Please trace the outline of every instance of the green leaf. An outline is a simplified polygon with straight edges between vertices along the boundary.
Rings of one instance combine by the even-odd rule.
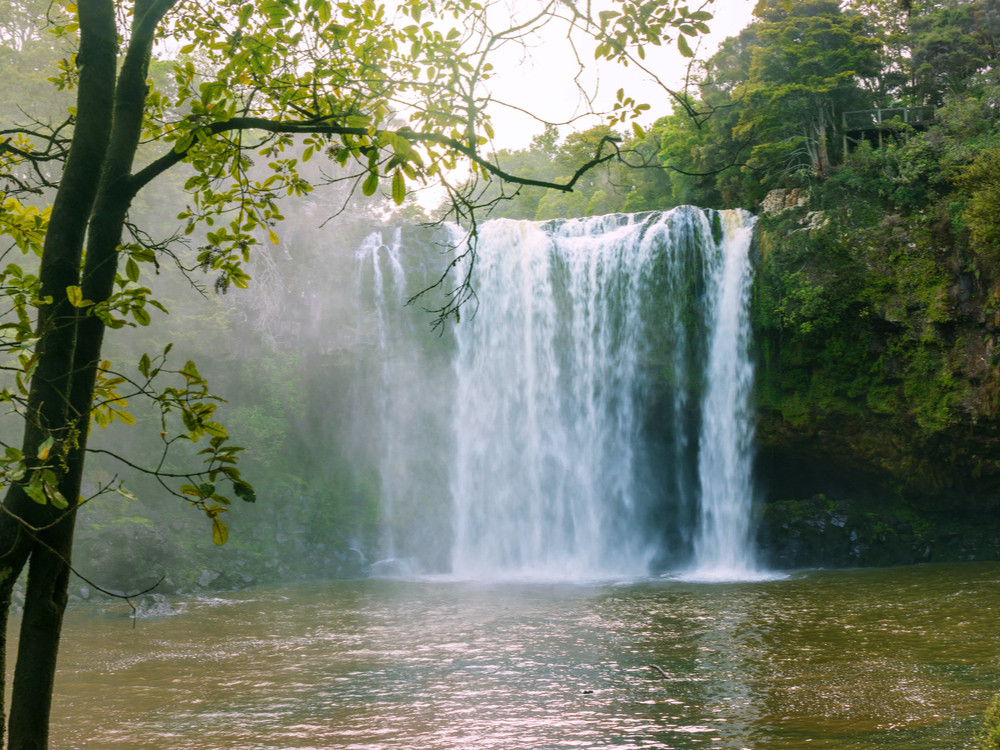
[[[233,481],[233,490],[237,497],[245,502],[252,503],[256,502],[256,495],[254,489],[249,483],[242,481]]]
[[[35,502],[41,505],[47,505],[48,499],[43,488],[41,479],[39,475],[35,474],[30,483],[24,486],[25,493]]]
[[[683,56],[690,58],[694,58],[694,53],[683,35],[679,35],[677,38],[677,43],[678,49]]]
[[[79,307],[82,305],[83,299],[82,291],[80,287],[75,285],[71,285],[66,287],[67,298],[72,306]]]
[[[129,258],[126,264],[126,275],[130,281],[134,282],[138,281],[140,273],[138,265],[133,258]]]
[[[377,189],[379,177],[378,173],[374,171],[371,171],[362,186],[362,193],[366,196],[370,196],[374,194]]]
[[[67,509],[69,507],[69,503],[61,492],[55,487],[47,483],[43,483],[44,490],[52,505],[58,509],[63,510]]]
[[[180,371],[180,373],[189,381],[200,382],[202,379],[195,364],[192,360],[188,360]]]
[[[55,441],[53,436],[49,436],[39,447],[37,454],[37,459],[44,461],[47,459]]]
[[[176,153],[183,153],[189,149],[193,144],[195,135],[189,132],[185,134],[177,140],[173,147],[173,151]]]
[[[224,426],[216,422],[210,421],[206,421],[201,425],[209,436],[222,437],[227,437],[228,434]]]
[[[405,198],[406,192],[404,176],[401,170],[397,169],[394,174],[392,182],[392,197],[396,205],[401,205]]]
[[[224,523],[216,517],[212,517],[212,537],[215,544],[219,546],[225,545],[228,539],[228,528],[225,523]]]
[[[155,252],[149,248],[139,247],[135,247],[130,250],[131,257],[142,262],[155,262]]]

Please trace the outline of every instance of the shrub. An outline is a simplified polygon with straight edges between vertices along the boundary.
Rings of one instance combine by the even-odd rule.
[[[977,742],[976,746],[977,750],[1000,750],[1000,693],[993,700],[985,712],[983,726],[980,733],[977,738]]]

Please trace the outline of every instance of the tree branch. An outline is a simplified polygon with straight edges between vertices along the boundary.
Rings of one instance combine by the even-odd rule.
[[[501,169],[494,163],[483,157],[472,147],[461,141],[434,133],[420,133],[404,127],[394,131],[383,131],[413,143],[432,143],[460,153],[491,174],[509,183],[546,188],[570,193],[580,178],[592,168],[617,156],[617,145],[613,153],[603,154],[604,145],[617,143],[616,137],[608,135],[602,138],[593,158],[584,164],[564,184],[515,176]],[[322,120],[281,121],[260,117],[240,117],[212,123],[205,126],[211,136],[229,132],[248,130],[259,130],[272,133],[295,134],[345,135],[363,137],[372,135],[367,128],[345,126],[334,123],[323,124]],[[173,150],[154,161],[133,175],[130,181],[130,191],[133,196],[151,181],[178,163],[182,162],[195,146],[195,141],[189,147],[179,150]]]

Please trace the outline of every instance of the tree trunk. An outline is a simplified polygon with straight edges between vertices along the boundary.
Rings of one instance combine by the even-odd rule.
[[[825,101],[819,104],[818,119],[816,130],[817,150],[817,175],[820,179],[824,179],[829,173],[830,167],[830,162],[827,139],[827,106]]]
[[[62,336],[62,347],[45,346],[56,380],[32,379],[31,396],[48,387],[50,402],[60,405],[59,423],[54,413],[46,424],[59,424],[63,473],[58,487],[71,506],[62,513],[50,505],[32,507],[32,518],[41,517],[32,538],[26,598],[12,692],[9,750],[42,750],[46,749],[59,641],[67,597],[76,509],[82,482],[94,389],[101,355],[105,325],[97,315],[81,315],[71,306],[64,326],[41,329],[41,338],[47,345],[54,334]],[[81,82],[85,71],[90,71],[91,93],[101,105],[97,111],[100,129],[74,133],[73,148],[83,138],[90,160],[84,212],[78,210],[71,225],[79,244],[53,243],[51,251],[68,270],[50,280],[53,298],[68,304],[66,286],[79,283],[84,298],[99,303],[111,298],[120,256],[118,250],[129,205],[136,192],[129,175],[139,141],[145,108],[146,80],[154,33],[163,16],[178,0],[136,0],[132,33],[120,74],[116,77],[116,35],[113,0],[80,0],[81,33],[92,31],[105,44],[98,50],[87,49],[81,65],[80,106],[86,96]],[[80,185],[68,180],[70,160],[58,193],[71,204]],[[26,430],[26,456],[46,438],[31,434],[30,422]],[[82,240],[87,233],[87,255],[81,278]],[[92,186],[95,172],[101,175],[95,192]],[[48,235],[44,253],[51,252]]]
[[[50,436],[57,440],[49,455],[63,458],[73,452],[76,439],[69,402],[75,357],[77,311],[68,301],[66,286],[79,284],[83,243],[96,194],[94,175],[100,173],[108,146],[116,72],[117,38],[113,0],[82,0],[78,3],[81,34],[78,62],[80,68],[75,133],[50,218],[39,273],[42,296],[52,296],[52,304],[41,307],[37,327],[37,367],[30,387],[22,448],[29,471],[38,464],[38,447]],[[12,750],[38,750],[47,746],[53,678],[69,573],[68,563],[75,503],[79,492],[66,492],[67,482],[60,480],[60,491],[71,505],[68,514],[51,504],[39,505],[18,484],[10,487],[2,504],[6,512],[0,515],[0,623],[6,625],[14,582],[29,559],[29,574],[20,642],[12,695],[8,747]],[[0,656],[0,676],[6,673],[6,626]]]

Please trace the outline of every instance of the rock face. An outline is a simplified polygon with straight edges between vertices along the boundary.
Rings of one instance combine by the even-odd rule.
[[[1000,362],[996,356],[1000,342],[999,286],[961,261],[951,236],[924,220],[886,216],[861,228],[841,215],[822,219],[787,191],[775,191],[758,226],[758,268],[753,302],[757,356],[757,473],[763,496],[758,515],[758,538],[770,563],[781,567],[879,565],[945,560],[1000,559]]]
[[[767,193],[760,206],[761,213],[767,216],[775,216],[787,210],[807,205],[809,198],[809,191],[804,188],[794,188],[790,189],[775,189]]]

